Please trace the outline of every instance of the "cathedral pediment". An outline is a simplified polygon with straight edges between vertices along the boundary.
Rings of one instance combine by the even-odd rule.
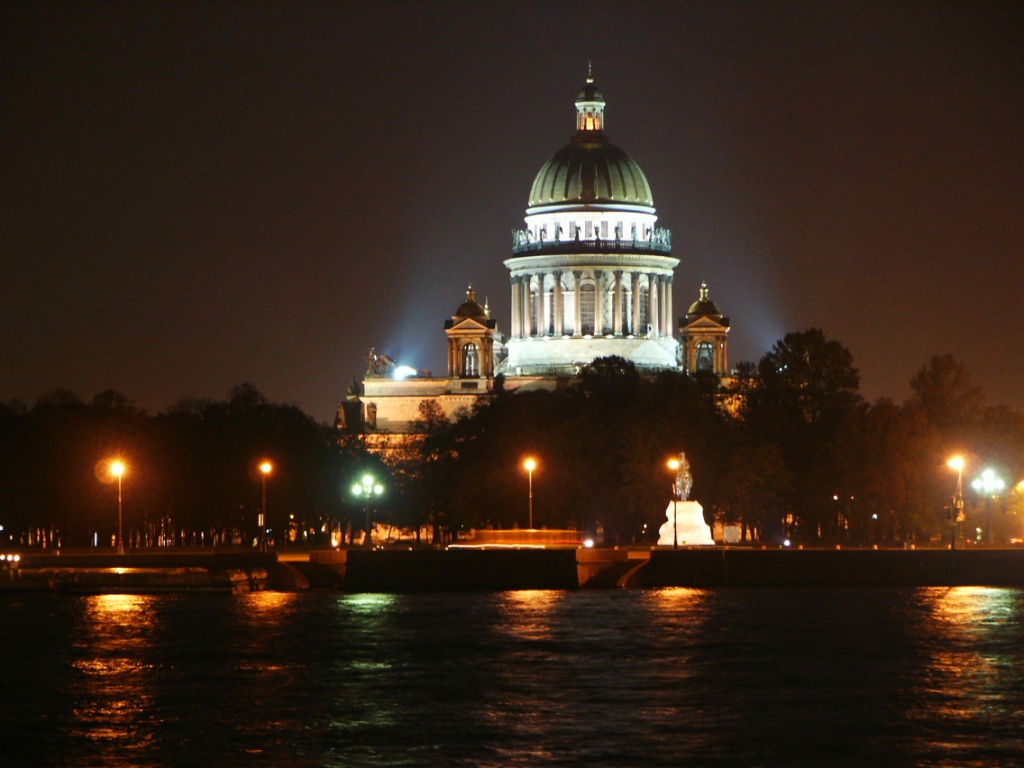
[[[449,331],[454,331],[474,333],[479,333],[494,329],[495,325],[495,321],[489,319],[482,322],[474,318],[460,318],[446,321],[445,325],[445,329]]]
[[[692,332],[704,330],[719,330],[729,328],[729,318],[723,316],[719,321],[712,317],[703,316],[683,325],[682,328],[687,331]]]

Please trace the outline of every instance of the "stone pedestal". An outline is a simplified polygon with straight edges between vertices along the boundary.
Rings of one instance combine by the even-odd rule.
[[[698,546],[715,545],[710,528],[704,520],[702,506],[696,501],[670,501],[666,510],[667,521],[659,528],[658,546],[671,546],[676,542],[681,546]],[[675,525],[675,536],[672,530]]]

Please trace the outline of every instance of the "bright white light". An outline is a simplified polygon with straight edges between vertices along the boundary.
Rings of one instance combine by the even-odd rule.
[[[402,365],[395,368],[393,374],[393,379],[400,380],[417,375],[417,370],[409,366]]]
[[[594,541],[589,538],[584,540],[583,544],[584,548],[592,548],[594,545]]]
[[[786,547],[790,547],[791,545],[791,543],[789,539],[788,538],[783,541],[783,546]]]
[[[995,474],[994,470],[990,469],[985,469],[982,473],[980,478],[973,480],[972,487],[977,491],[992,494],[1002,491],[1005,487],[1005,482]]]

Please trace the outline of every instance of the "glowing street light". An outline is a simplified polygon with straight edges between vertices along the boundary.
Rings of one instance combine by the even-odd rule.
[[[528,494],[529,522],[528,529],[533,530],[533,505],[532,482],[532,474],[537,465],[535,459],[531,457],[528,457],[523,464],[528,473]]]
[[[998,496],[1001,491],[1005,489],[1005,482],[997,476],[994,470],[988,468],[983,471],[981,475],[972,482],[972,488],[979,493],[985,494],[986,498],[986,514],[987,518],[986,529],[986,537],[988,545],[991,546],[993,542],[991,519],[991,502],[992,498]]]
[[[110,462],[110,474],[117,478],[118,486],[118,526],[117,549],[117,554],[124,554],[123,540],[122,491],[122,477],[126,470],[126,466],[120,459],[116,459]]]
[[[262,496],[261,511],[259,517],[259,527],[261,534],[261,551],[266,553],[267,549],[266,507],[266,482],[267,476],[273,471],[273,464],[269,461],[265,460],[258,466],[262,476]]]
[[[959,525],[964,520],[963,509],[962,480],[962,474],[965,463],[962,456],[957,455],[950,458],[946,465],[958,472],[956,490],[952,498],[951,521],[951,549],[955,549]]]
[[[673,479],[672,487],[673,509],[673,548],[678,550],[678,543],[677,522],[678,510],[677,508],[679,495],[676,481]],[[681,463],[678,458],[673,457],[668,460],[667,466],[673,473],[675,478]]]
[[[364,503],[364,511],[366,519],[366,523],[365,546],[372,547],[372,542],[370,524],[369,501],[372,496],[380,496],[383,492],[383,486],[375,481],[374,476],[365,473],[360,482],[353,484],[352,489],[353,496],[362,496]]]

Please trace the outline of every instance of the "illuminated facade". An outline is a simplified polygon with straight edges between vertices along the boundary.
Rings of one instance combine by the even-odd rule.
[[[404,433],[409,431],[415,421],[422,418],[421,403],[431,401],[446,418],[453,418],[461,411],[471,408],[479,396],[492,391],[495,366],[496,321],[491,318],[488,308],[477,303],[473,289],[468,288],[466,299],[443,326],[448,340],[447,374],[444,378],[415,375],[403,376],[395,362],[371,349],[367,359],[367,370],[362,383],[361,396],[352,396],[339,410],[339,423],[345,425],[360,424],[383,433]]]
[[[576,132],[569,144],[560,150],[539,170],[530,193],[524,229],[513,232],[513,257],[504,262],[511,274],[511,325],[506,358],[500,370],[511,375],[572,375],[596,358],[616,355],[632,361],[640,369],[675,368],[679,362],[679,345],[673,336],[672,280],[679,259],[671,257],[670,231],[658,227],[650,186],[640,166],[607,138],[604,99],[590,76],[576,99]]]
[[[704,370],[726,377],[728,321],[708,297],[707,286],[702,284],[700,296],[676,327],[672,303],[673,276],[679,260],[671,256],[671,232],[659,227],[649,183],[639,165],[607,138],[604,97],[589,76],[576,99],[576,131],[570,142],[542,166],[531,188],[523,229],[513,231],[512,257],[504,261],[511,281],[511,319],[508,338],[501,337],[487,307],[477,304],[471,287],[465,301],[445,324],[448,345],[447,376],[396,378],[395,362],[371,351],[361,393],[352,395],[339,410],[339,424],[364,426],[381,435],[410,433],[425,401],[433,403],[435,411],[451,419],[491,391],[495,375],[503,375],[507,390],[553,387],[557,379],[571,377],[599,357],[618,356],[630,361],[644,374],[669,369],[692,373]]]

